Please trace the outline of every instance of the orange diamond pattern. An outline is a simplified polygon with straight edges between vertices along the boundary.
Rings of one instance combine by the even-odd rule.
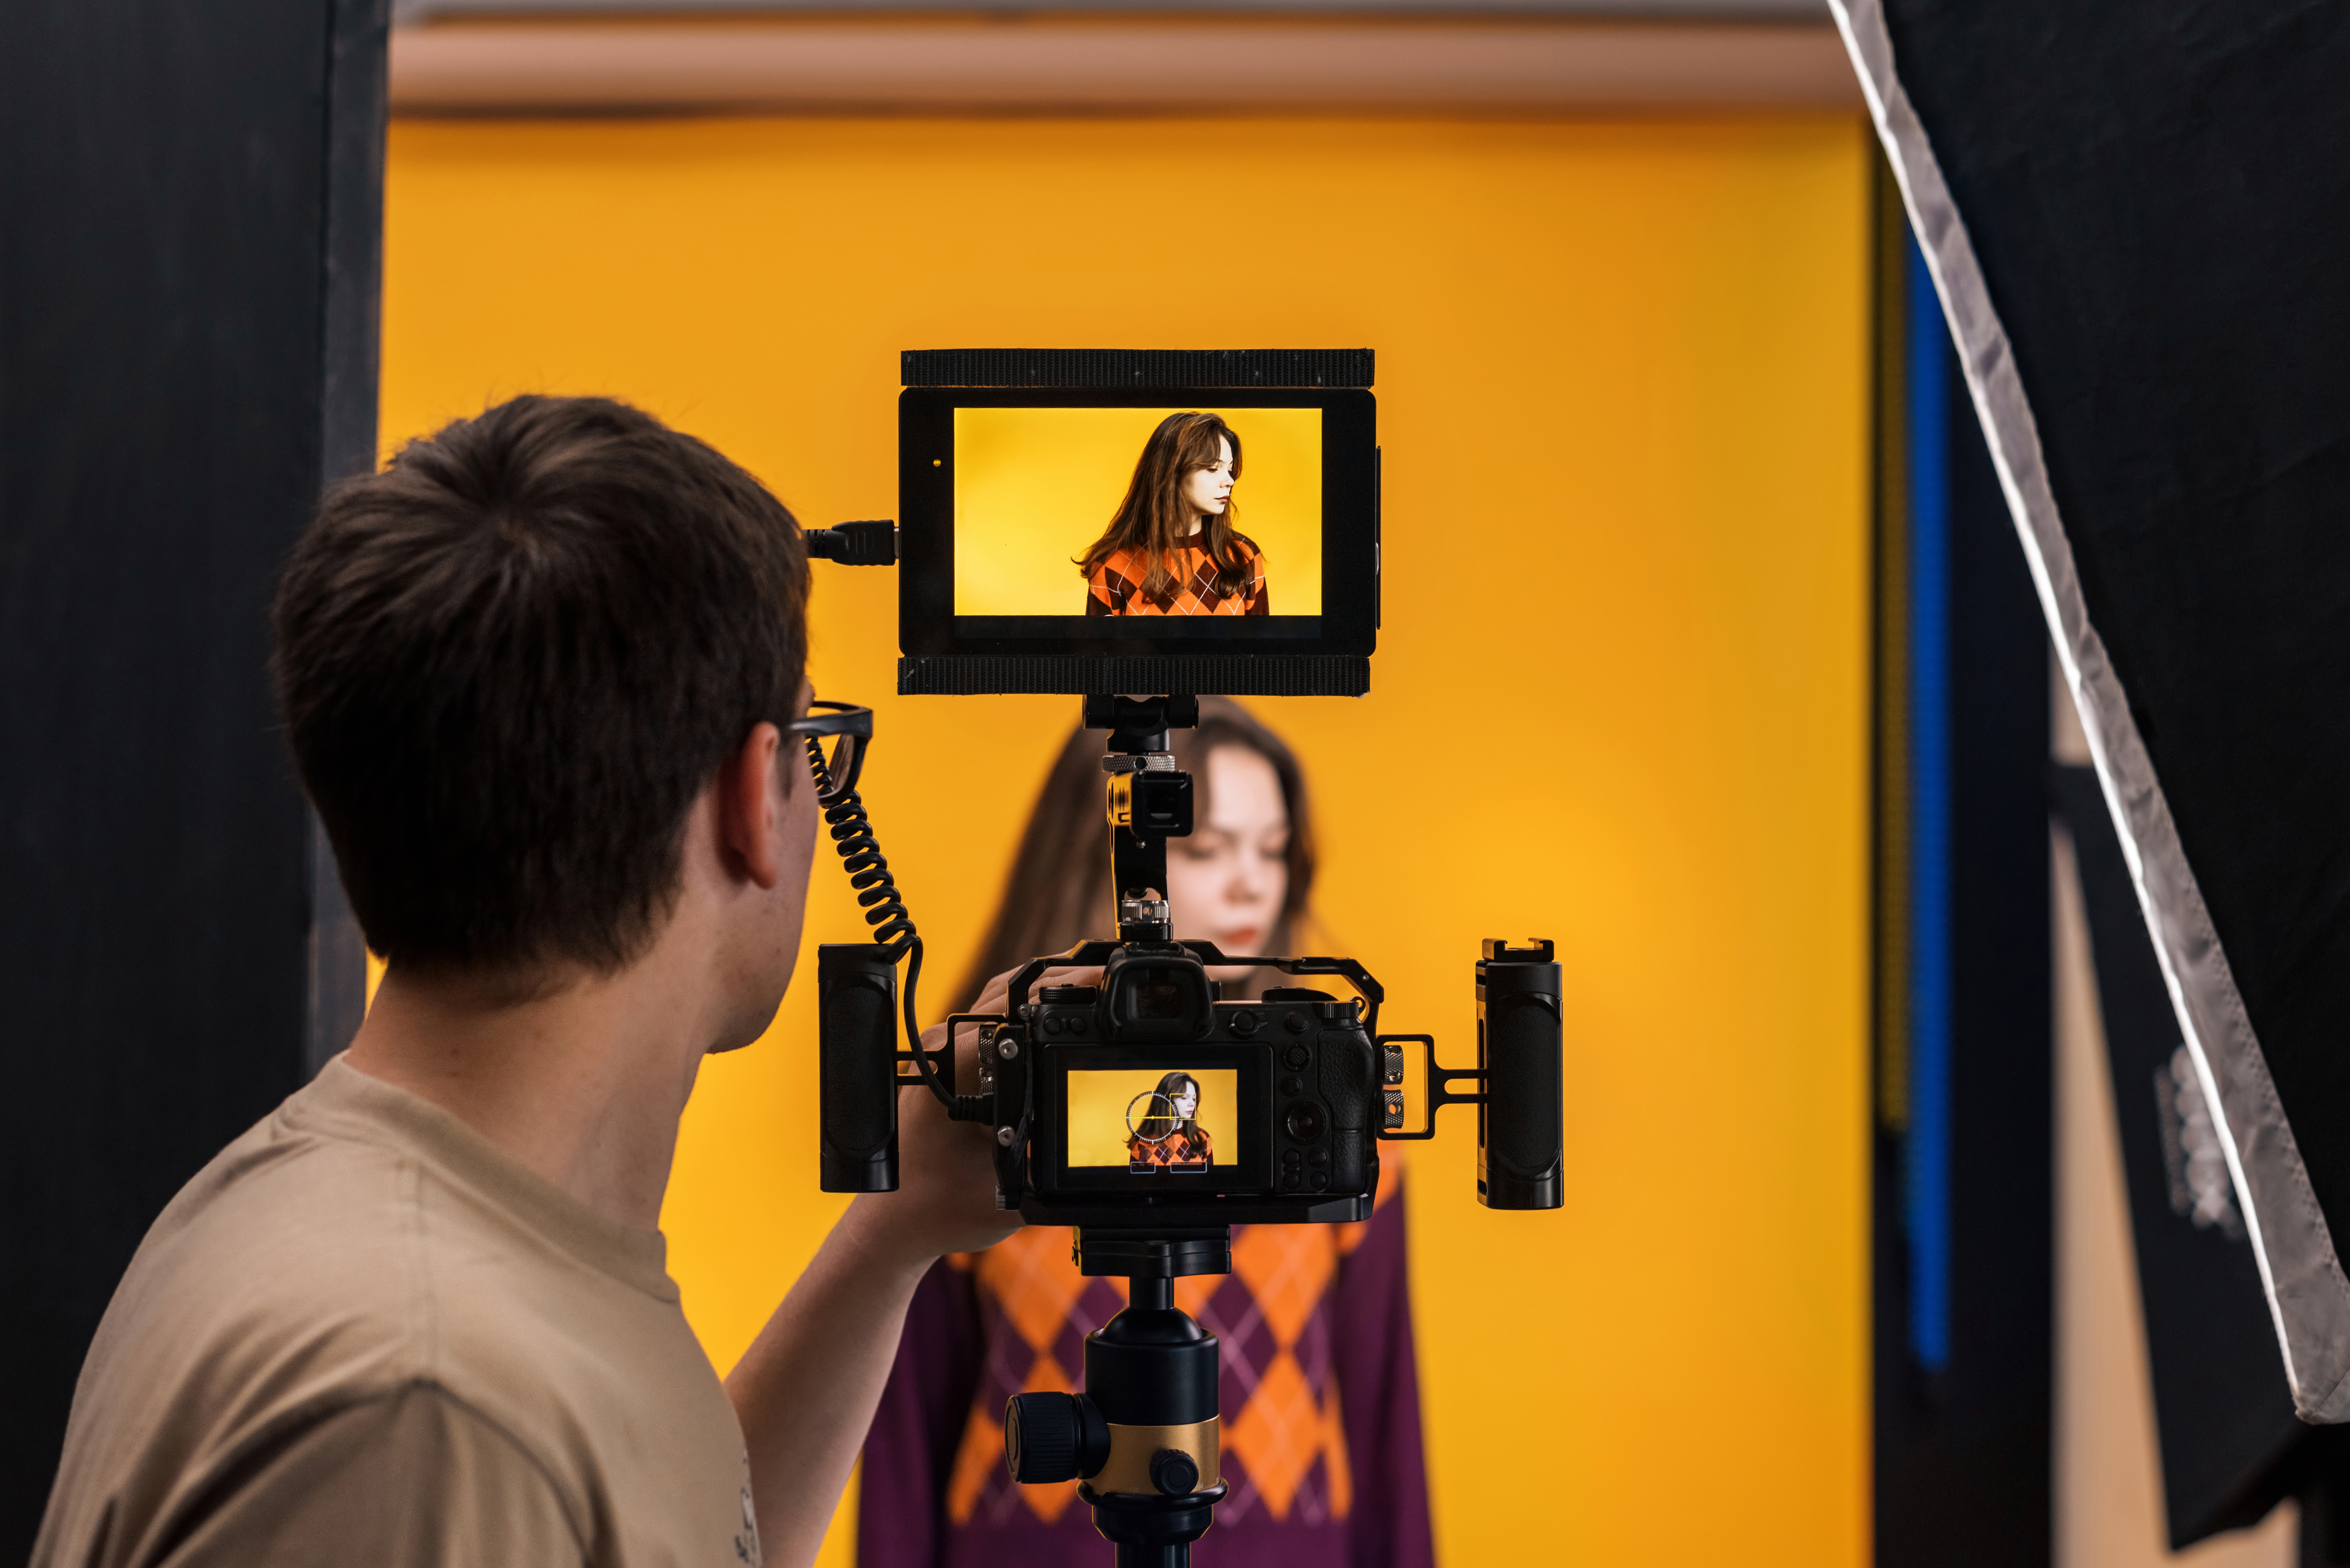
[[[1245,1227],[1234,1237],[1232,1272],[1246,1284],[1277,1344],[1285,1352],[1297,1342],[1309,1319],[1317,1308],[1336,1266],[1336,1251],[1326,1236],[1320,1245],[1297,1245],[1298,1232],[1313,1228],[1286,1226]]]
[[[1049,1349],[1061,1335],[1072,1308],[1088,1282],[1072,1262],[1070,1232],[1063,1227],[1032,1227],[1017,1231],[1004,1241],[978,1255],[975,1265],[981,1290],[999,1305],[1009,1324],[1027,1345],[1040,1352]]]
[[[1164,563],[1175,585],[1165,597],[1153,597],[1145,587],[1150,573],[1148,553],[1131,546],[1116,552],[1090,577],[1086,608],[1088,616],[1176,615],[1186,616],[1243,616],[1270,614],[1263,556],[1245,536],[1234,536],[1243,564],[1239,580],[1225,580],[1208,551],[1192,545],[1166,552]]]
[[[947,1500],[950,1515],[958,1521],[969,1520],[993,1469],[1001,1466],[1000,1441],[1001,1423],[991,1423],[983,1411],[974,1408],[970,1414],[963,1438],[957,1451],[948,1487]],[[998,1452],[991,1456],[986,1446],[991,1438],[997,1439]]]
[[[1295,1355],[1284,1348],[1274,1356],[1242,1412],[1224,1435],[1226,1447],[1243,1464],[1260,1498],[1276,1520],[1285,1520],[1306,1472],[1321,1455],[1326,1423],[1315,1394]]]

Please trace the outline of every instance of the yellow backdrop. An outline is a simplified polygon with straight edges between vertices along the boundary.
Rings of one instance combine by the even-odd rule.
[[[1410,1165],[1413,1275],[1438,1542],[1450,1563],[1859,1564],[1867,1542],[1865,1091],[1866,139],[1844,118],[1671,122],[664,120],[396,124],[390,163],[383,429],[392,441],[525,389],[627,396],[745,462],[810,523],[892,514],[899,350],[951,346],[1371,346],[1378,350],[1386,483],[1386,618],[1369,698],[1259,701],[1312,769],[1327,867],[1316,894],[1328,930],[1387,983],[1388,1028],[1437,1032],[1451,1062],[1472,1056],[1472,957],[1484,935],[1555,937],[1566,978],[1568,1170],[1563,1212],[1496,1215],[1474,1203],[1471,1122],[1456,1111]],[[1031,794],[1076,714],[1072,698],[895,698],[893,574],[819,564],[813,617],[816,685],[879,711],[866,798],[942,977],[957,973],[987,919]],[[690,1110],[664,1223],[690,1316],[721,1367],[732,1364],[840,1207],[815,1191],[813,983],[797,984],[762,1044],[710,1064]],[[1203,296],[1194,251],[1111,244],[1210,169],[1222,228],[1204,311],[1169,313],[1164,301]],[[850,940],[862,929],[837,870],[817,880],[808,941]]]
[[[1083,613],[1087,590],[1072,563],[1101,536],[1127,492],[1147,438],[1172,409],[972,409],[954,410],[954,603],[957,615],[1066,615]],[[1263,554],[1271,609],[1281,615],[1318,615],[1321,610],[1321,413],[1317,409],[1260,409],[1203,410],[1222,413],[1242,444],[1242,475],[1231,500],[1235,524]]]

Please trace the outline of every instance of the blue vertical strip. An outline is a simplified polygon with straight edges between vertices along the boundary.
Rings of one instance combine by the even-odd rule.
[[[1908,250],[1908,666],[1909,889],[1908,1111],[1905,1155],[1905,1217],[1909,1252],[1909,1338],[1914,1355],[1929,1371],[1947,1368],[1951,1350],[1950,1287],[1951,1030],[1949,400],[1952,378],[1948,334],[1930,276],[1913,238]]]

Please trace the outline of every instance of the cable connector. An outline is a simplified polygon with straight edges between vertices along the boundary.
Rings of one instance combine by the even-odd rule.
[[[853,566],[892,566],[899,560],[897,525],[892,520],[848,521],[832,527],[804,529],[804,538],[809,556]]]

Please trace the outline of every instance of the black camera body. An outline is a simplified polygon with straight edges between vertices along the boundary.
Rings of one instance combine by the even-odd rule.
[[[1127,1227],[1329,1222],[1366,1219],[1376,1196],[1379,1168],[1375,1142],[1384,1116],[1383,1075],[1360,1000],[1301,987],[1273,987],[1261,999],[1221,1002],[1206,969],[1230,962],[1209,943],[1089,943],[1054,962],[1103,968],[1098,986],[1050,985],[1014,1003],[1009,1020],[987,1029],[980,1045],[980,1086],[1012,1140],[998,1142],[998,1200],[1033,1223]],[[1200,1096],[1192,1126],[1216,1123],[1210,1147],[1162,1151],[1149,1136],[1161,1096],[1150,1080],[1182,1079]]]

